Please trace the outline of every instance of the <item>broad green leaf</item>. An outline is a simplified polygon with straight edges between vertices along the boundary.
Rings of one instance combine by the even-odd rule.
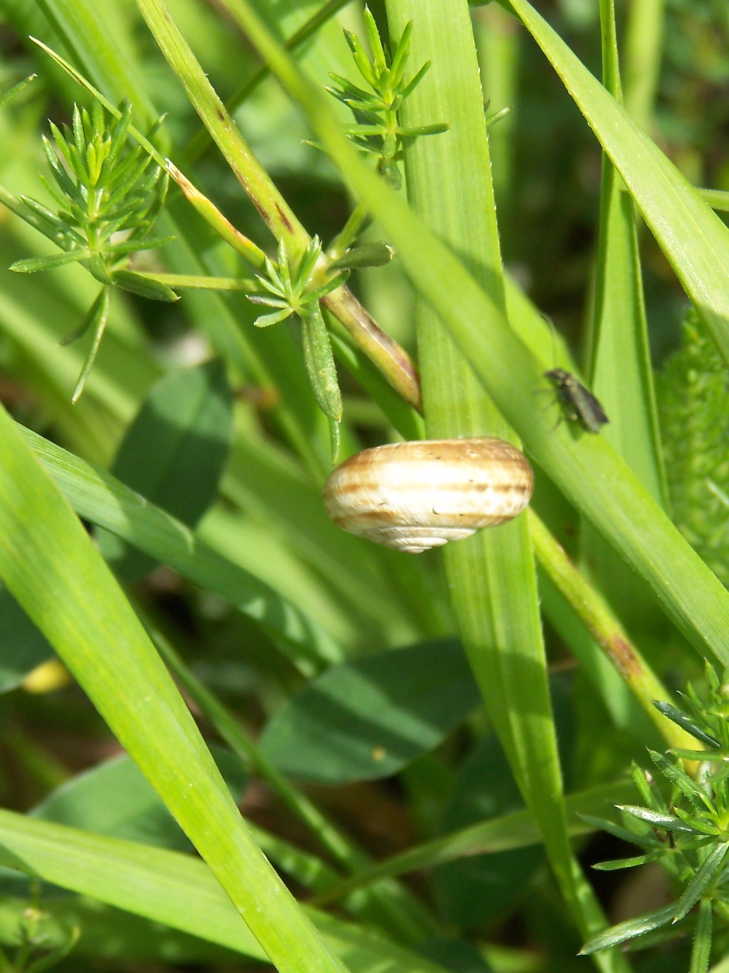
[[[78,514],[111,531],[158,560],[175,568],[196,584],[217,592],[268,630],[282,647],[289,647],[293,661],[306,674],[311,674],[328,662],[341,661],[343,651],[319,625],[253,575],[217,554],[198,540],[190,529],[122,484],[109,474],[95,469],[78,458],[28,430],[19,428]]]
[[[478,705],[479,695],[460,644],[450,639],[389,651],[330,668],[280,708],[268,724],[261,738],[262,753],[282,771],[305,779],[334,783],[378,778],[394,774],[420,754],[433,748]]]
[[[440,866],[433,873],[436,893],[444,916],[458,928],[477,928],[509,910],[521,895],[535,869],[544,861],[543,849],[532,845],[498,853],[468,856]],[[452,833],[486,819],[499,817],[523,806],[507,762],[495,736],[489,732],[464,764],[453,788],[442,823],[442,831]]]
[[[66,781],[32,810],[30,815],[41,820],[63,824],[90,832],[180,851],[190,851],[189,843],[152,787],[127,755],[120,755],[102,763]],[[228,750],[218,747],[210,749],[226,780],[235,800],[239,800],[246,781],[246,776],[239,759]]]
[[[232,395],[221,361],[214,360],[197,367],[172,371],[159,380],[150,390],[132,424],[128,427],[111,468],[111,473],[123,483],[185,524],[194,528],[215,498],[232,436]],[[137,552],[133,552],[114,535],[102,533],[99,539],[102,552],[120,576],[126,580],[138,578],[153,566],[153,562]]]
[[[542,49],[623,179],[629,191],[687,293],[704,318],[725,359],[729,360],[729,230],[670,161],[630,117],[622,107],[594,77],[527,0],[508,0],[508,4]]]
[[[342,972],[343,966],[332,956],[251,837],[186,706],[148,636],[76,515],[40,465],[8,414],[0,410],[0,577],[76,678],[111,729],[159,793],[281,973]]]
[[[265,955],[247,929],[229,898],[204,863],[194,857],[175,852],[84,832],[58,824],[35,820],[3,809],[0,813],[0,864],[36,876],[47,882],[88,896],[221,945],[249,957],[265,961]],[[310,909],[306,911],[315,922],[328,947],[352,973],[444,973],[443,968],[396,946],[377,934]]]
[[[462,940],[444,938],[433,941],[428,941],[421,946],[421,952],[427,957],[443,964],[444,967],[453,973],[493,973],[493,970],[481,953],[475,946]]]
[[[0,586],[0,692],[7,692],[17,687],[31,670],[51,656],[53,650],[39,629],[35,626],[5,587]]]

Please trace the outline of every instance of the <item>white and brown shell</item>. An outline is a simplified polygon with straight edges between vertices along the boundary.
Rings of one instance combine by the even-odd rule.
[[[405,552],[417,553],[470,535],[482,527],[494,526],[519,514],[528,504],[533,489],[533,473],[524,455],[509,443],[499,438],[480,438],[412,441],[390,444],[367,449],[349,458],[330,474],[324,489],[325,506],[333,521],[347,531]]]

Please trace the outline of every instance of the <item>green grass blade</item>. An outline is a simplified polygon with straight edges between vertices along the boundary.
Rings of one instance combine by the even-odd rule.
[[[613,164],[620,173],[643,216],[690,298],[704,318],[725,359],[729,363],[729,230],[701,199],[696,191],[663,153],[642,131],[609,93],[590,73],[550,26],[526,0],[509,0],[510,6],[539,45],[587,120]]]
[[[122,484],[109,474],[95,469],[83,461],[27,429],[22,429],[23,434],[78,514],[111,531],[152,557],[173,567],[196,584],[217,592],[268,630],[283,648],[289,646],[291,659],[304,674],[312,674],[325,665],[343,658],[343,651],[319,625],[253,575],[216,554],[199,541],[190,529]]]
[[[658,427],[634,208],[614,167],[606,156],[604,162],[600,206],[600,229],[592,322],[592,365],[589,371],[593,388],[611,420],[602,433],[626,459],[646,487],[657,500],[665,504],[667,495],[661,462]],[[601,0],[603,71],[606,86],[618,102],[622,99],[613,0]]]
[[[2,411],[0,425],[0,577],[71,670],[104,719],[155,788],[234,903],[251,930],[280,971],[342,973],[343,966],[333,958],[252,839],[187,708],[149,638],[77,517],[40,465],[10,418]]]
[[[656,501],[666,506],[667,494],[660,444],[634,205],[610,159],[604,154],[600,201],[600,217],[596,267],[590,326],[591,386],[610,419],[601,434],[624,458]],[[583,535],[581,549],[583,563],[587,565],[610,603],[620,607],[621,618],[627,629],[637,635],[660,627],[659,610],[650,590],[625,567],[624,561],[588,526]],[[622,97],[613,0],[601,0],[600,9],[604,84],[619,103]]]
[[[646,131],[650,130],[663,50],[663,22],[665,15],[665,0],[642,0],[629,4],[627,12],[625,57],[625,102],[627,110],[637,123]]]
[[[521,810],[495,818],[485,820],[412,847],[377,864],[340,883],[316,900],[322,903],[333,901],[360,887],[364,887],[384,877],[392,877],[410,872],[429,868],[465,857],[487,853],[497,853],[540,843],[541,835],[537,822],[529,811]],[[569,831],[572,836],[584,835],[595,830],[594,826],[585,822],[583,815],[602,812],[623,795],[635,795],[635,789],[629,781],[622,780],[601,785],[566,796],[566,803]]]
[[[564,898],[583,934],[603,924],[601,912],[571,853],[565,817],[560,763],[548,683],[534,565],[526,517],[492,531],[482,531],[464,543],[447,545],[444,554],[452,600],[463,642],[489,715],[525,801],[539,823],[551,865]],[[416,140],[405,154],[408,196],[433,231],[466,259],[493,302],[495,315],[506,325],[506,301],[477,59],[467,3],[450,3],[446,9],[438,0],[391,0],[386,5],[391,36],[398,36],[412,19],[412,63],[431,62],[429,73],[403,106],[402,123],[412,128],[443,118],[448,119],[448,135]],[[417,310],[418,344],[427,432],[430,438],[492,434],[513,440],[513,434],[479,384],[462,352],[442,327],[434,310],[421,300]],[[605,959],[603,968],[616,970],[625,965]]]
[[[46,881],[219,944],[256,959],[265,960],[265,953],[247,929],[229,898],[204,863],[192,856],[131,842],[95,835],[60,825],[36,820],[0,809],[0,863]],[[341,971],[343,962],[352,973],[444,973],[442,968],[391,943],[381,936],[324,914],[308,909],[327,946],[342,961],[334,967]],[[323,972],[331,965],[315,967]],[[298,969],[311,968],[306,963]]]

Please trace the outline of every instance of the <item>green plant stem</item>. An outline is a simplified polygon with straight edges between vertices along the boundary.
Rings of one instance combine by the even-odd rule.
[[[327,257],[333,262],[339,259],[347,249],[356,239],[369,219],[368,210],[361,204],[357,204],[348,218],[344,226],[334,239],[327,250]]]
[[[647,130],[651,127],[654,104],[658,83],[663,44],[663,24],[665,0],[633,0],[628,5],[628,11],[625,50],[625,102],[627,110],[638,124]]]
[[[294,52],[322,26],[341,9],[348,4],[351,0],[328,0],[285,41],[286,50]],[[250,77],[243,81],[225,103],[226,110],[231,114],[247,99],[270,74],[270,69],[267,63],[263,63]],[[213,142],[207,130],[203,127],[193,138],[183,156],[183,164],[189,165],[203,157]]]
[[[527,511],[531,536],[540,566],[551,579],[571,606],[624,681],[636,697],[670,747],[697,748],[695,739],[659,713],[653,704],[654,700],[672,701],[664,686],[632,643],[606,601],[574,564],[532,508]]]
[[[151,280],[172,288],[188,289],[200,289],[230,291],[244,291],[248,292],[255,291],[259,286],[256,280],[252,278],[235,278],[198,275],[134,271],[140,277]]]
[[[252,377],[259,384],[293,389],[291,397],[282,397],[273,414],[275,421],[287,439],[303,460],[315,481],[322,481],[328,470],[328,457],[324,457],[323,440],[317,432],[323,429],[323,421],[315,404],[301,401],[305,379],[298,352],[291,342],[279,342],[276,358],[261,348],[259,340],[254,340],[240,329],[239,319],[223,296],[214,292],[200,293],[191,292],[188,300],[197,321],[201,323],[216,349],[229,360],[242,378]],[[196,251],[197,224],[192,222],[185,206],[186,211],[162,218],[172,231],[175,238],[168,246],[168,253],[188,267],[197,269],[201,273],[209,269]],[[86,90],[116,118],[121,113],[99,90],[66,60],[37,40],[37,45],[50,57],[78,84]],[[166,159],[131,125],[129,133],[161,167],[166,167]],[[75,0],[69,15],[73,18],[75,10],[92,17],[93,0]],[[119,96],[130,93],[126,84],[108,88]],[[86,67],[87,62],[80,54],[77,61]],[[143,99],[140,93],[136,101]]]
[[[192,104],[241,185],[276,239],[285,243],[288,253],[293,257],[301,256],[310,240],[308,234],[240,134],[187,43],[177,28],[164,0],[138,0],[139,8],[168,63],[183,84]],[[406,352],[384,333],[346,287],[342,287],[327,296],[323,303],[342,322],[354,341],[373,361],[377,361],[384,375],[406,400],[415,405],[419,405],[419,390],[414,367]],[[233,13],[229,5],[223,0],[221,6]]]
[[[200,191],[169,158],[166,162],[166,169],[172,179],[181,191],[185,198],[203,218],[225,241],[245,258],[255,269],[263,269],[265,264],[265,252],[238,230],[220,211],[211,200]]]

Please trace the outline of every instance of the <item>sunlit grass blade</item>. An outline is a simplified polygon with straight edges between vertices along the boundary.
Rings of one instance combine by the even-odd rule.
[[[667,495],[660,445],[634,204],[626,192],[621,178],[608,157],[604,154],[600,199],[599,233],[590,322],[590,385],[604,407],[610,421],[600,434],[615,447],[657,502],[666,505]],[[637,636],[656,627],[659,610],[650,590],[639,582],[604,540],[588,527],[584,534],[581,553],[609,602],[620,608],[623,625]],[[622,97],[613,0],[601,0],[600,13],[604,83],[618,103]]]
[[[100,836],[0,810],[0,859],[3,865],[28,873],[60,887],[71,890],[227,947],[245,956],[265,961],[265,953],[247,929],[234,905],[204,863],[192,856],[136,843]],[[397,946],[373,932],[313,910],[306,910],[319,929],[327,947],[342,961],[334,967],[342,972],[344,962],[351,973],[435,973],[444,973],[442,968]]]
[[[75,676],[109,726],[156,789],[225,890],[268,955],[282,972],[342,973],[344,967],[331,955],[252,839],[185,704],[144,629],[78,518],[40,465],[8,414],[0,412],[0,577]]]
[[[567,833],[559,755],[548,684],[533,555],[526,520],[522,518],[492,531],[483,531],[464,543],[447,545],[444,552],[453,605],[461,636],[491,721],[499,737],[525,801],[539,823],[550,863],[566,903],[583,935],[603,924],[600,909],[572,854]],[[501,322],[506,326],[506,305],[488,145],[482,110],[477,59],[467,3],[444,6],[436,0],[390,0],[386,5],[391,36],[401,36],[411,19],[418,24],[411,37],[413,64],[432,64],[424,81],[403,105],[400,122],[409,127],[424,125],[436,118],[448,118],[448,136],[416,140],[405,152],[408,197],[428,225],[472,266],[483,288],[488,291]],[[427,433],[430,438],[492,434],[513,440],[513,433],[479,384],[462,352],[442,327],[433,309],[422,300],[415,311]],[[617,970],[626,964],[606,958],[603,968]],[[442,172],[451,174],[444,184]]]

